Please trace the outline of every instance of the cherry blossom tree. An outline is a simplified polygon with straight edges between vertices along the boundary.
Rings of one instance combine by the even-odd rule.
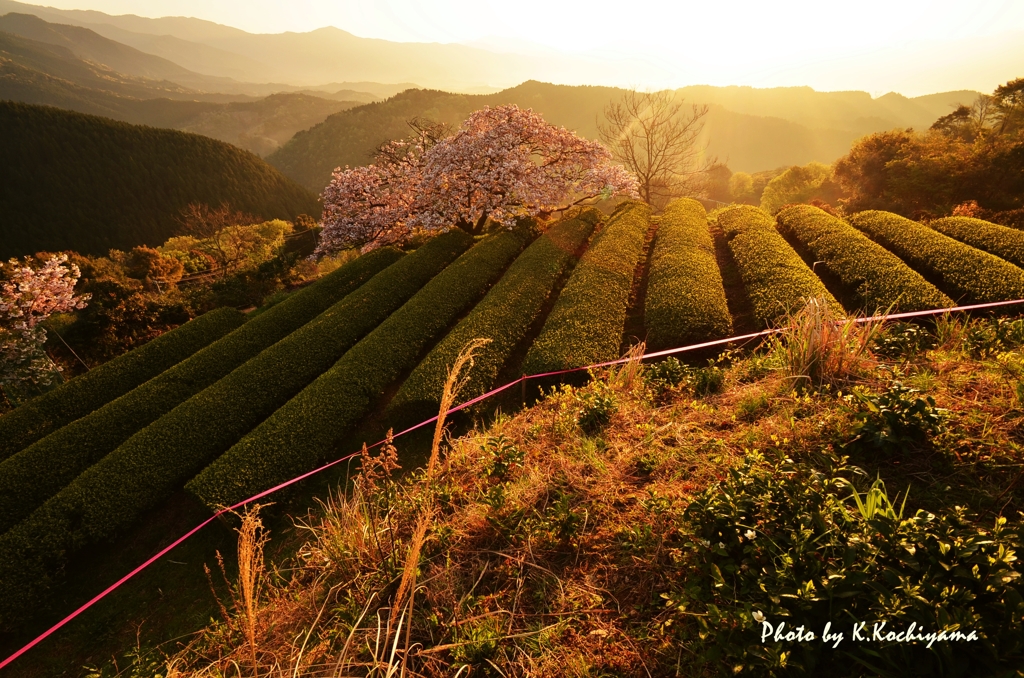
[[[0,383],[13,384],[25,381],[31,381],[44,386],[51,382],[53,375],[53,365],[43,350],[47,331],[39,324],[53,313],[84,308],[90,295],[74,295],[73,290],[81,272],[75,264],[64,265],[68,259],[67,255],[52,256],[39,270],[13,259],[8,262],[4,280],[0,282]]]
[[[512,104],[475,111],[452,136],[391,142],[379,151],[375,165],[335,171],[334,178],[323,195],[324,208],[323,229],[318,255],[351,246],[370,247],[402,241],[415,229],[442,231],[454,226],[472,233],[481,233],[489,219],[510,228],[520,217],[543,216],[596,198],[617,195],[637,196],[635,178],[621,167],[613,164],[611,153],[599,142],[583,139],[571,131],[546,123],[540,115]]]
[[[411,218],[426,153],[451,132],[449,125],[413,119],[408,124],[412,131],[408,138],[384,143],[376,148],[374,164],[355,168],[335,169],[331,184],[326,188],[322,197],[324,207],[322,221],[323,227],[316,255],[353,247],[368,249],[401,242],[411,234]]]

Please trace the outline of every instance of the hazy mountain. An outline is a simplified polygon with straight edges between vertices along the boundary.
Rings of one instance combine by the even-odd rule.
[[[176,124],[160,125],[204,135],[230,143],[263,156],[273,152],[300,131],[319,123],[332,114],[360,105],[361,102],[332,100],[299,93],[277,93],[256,101],[220,104],[179,120]],[[157,124],[152,118],[149,124]]]
[[[74,249],[84,253],[103,254],[110,248],[126,249],[141,244],[157,245],[176,232],[178,211],[192,201],[216,205],[226,202],[235,208],[267,218],[289,218],[319,211],[315,197],[254,155],[225,143],[194,134],[131,125],[58,109],[0,101],[0,146],[6,153],[0,169],[0,258],[47,250]]]
[[[255,83],[278,82],[306,88],[332,82],[369,81],[380,83],[417,83],[421,86],[472,90],[525,80],[543,72],[548,79],[580,72],[591,62],[562,54],[556,59],[545,53],[525,54],[487,50],[458,44],[404,43],[359,37],[331,26],[304,33],[254,34],[204,20],[182,17],[147,18],[130,15],[113,16],[90,10],[65,10],[0,0],[0,13],[13,12],[33,14],[48,21],[87,27],[99,34],[123,44],[169,60],[196,73]],[[249,88],[225,89],[220,91],[259,93]],[[388,96],[405,88],[397,85],[395,91],[380,96]]]
[[[298,131],[308,128],[335,113],[375,99],[370,93],[340,90],[327,98],[298,93],[283,93],[256,100],[237,101],[248,97],[199,92],[159,77],[185,77],[199,82],[206,76],[196,76],[172,63],[116,43],[85,28],[48,23],[32,15],[9,14],[0,18],[0,98],[28,103],[50,105],[127,122],[194,132],[222,140],[264,156],[273,151]],[[132,71],[127,75],[117,71],[122,68]],[[207,86],[216,78],[205,78]],[[236,101],[217,104],[225,99]]]
[[[733,171],[756,171],[814,161],[831,162],[846,153],[854,140],[867,133],[894,128],[926,127],[958,101],[969,103],[978,95],[974,92],[953,92],[912,99],[893,94],[873,99],[864,92],[816,92],[809,88],[783,88],[771,89],[692,87],[676,91],[687,103],[710,104],[703,136],[709,154],[728,164]],[[319,192],[329,182],[332,170],[338,166],[366,164],[378,143],[407,134],[406,121],[416,116],[456,124],[481,106],[512,103],[539,111],[549,122],[569,128],[590,139],[598,136],[597,123],[606,105],[623,91],[608,87],[555,85],[531,81],[491,95],[469,95],[423,90],[405,92],[388,100],[335,114],[320,124],[297,135],[267,160],[310,190]]]
[[[30,14],[10,13],[0,17],[0,31],[43,43],[67,48],[75,56],[85,61],[101,65],[120,74],[153,80],[172,82],[187,88],[212,92],[220,92],[223,86],[230,86],[231,80],[200,75],[163,58],[146,53],[104,37],[87,28],[49,22]]]
[[[11,82],[19,77],[11,74],[25,69],[41,73],[74,86],[88,88],[119,97],[150,98],[160,97],[193,99],[197,93],[176,83],[122,75],[99,64],[89,63],[78,58],[66,47],[44,43],[0,31],[0,69],[4,76],[0,81],[0,88],[6,88]],[[0,96],[10,98],[0,89]]]

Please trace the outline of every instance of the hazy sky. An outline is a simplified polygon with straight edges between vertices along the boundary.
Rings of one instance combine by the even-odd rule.
[[[1000,82],[1022,75],[1019,46],[1024,40],[1024,0],[813,0],[763,0],[634,2],[534,0],[378,0],[36,0],[40,3],[67,9],[95,9],[109,13],[148,16],[194,16],[256,32],[306,31],[331,25],[364,37],[423,42],[526,41],[552,48],[603,57],[636,59],[635,85],[676,86],[688,84],[810,85],[820,89],[862,89],[876,93],[893,90],[914,94],[943,89],[973,88],[989,91]],[[985,69],[958,69],[965,52],[991,65]],[[658,76],[647,78],[642,64],[649,62]]]

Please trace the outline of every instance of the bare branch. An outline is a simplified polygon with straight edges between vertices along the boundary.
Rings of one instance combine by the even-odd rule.
[[[684,111],[684,101],[676,99],[671,91],[641,92],[634,89],[626,91],[618,101],[610,103],[605,110],[605,123],[598,123],[600,138],[612,151],[616,159],[637,177],[641,198],[650,203],[664,204],[672,198],[684,195],[701,195],[706,191],[706,174],[718,161],[706,155],[706,148],[699,144],[709,110],[708,106],[692,105],[689,113]]]

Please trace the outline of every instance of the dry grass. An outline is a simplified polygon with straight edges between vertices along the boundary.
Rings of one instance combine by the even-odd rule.
[[[875,364],[867,349],[881,326],[880,322],[858,322],[854,319],[838,316],[823,299],[813,298],[806,301],[803,307],[785,319],[780,334],[774,337],[775,348],[796,388],[802,390],[807,387],[840,386],[848,384],[860,377]]]
[[[392,445],[365,462],[350,492],[334,494],[298,525],[309,537],[292,566],[291,580],[269,587],[252,616],[240,612],[207,629],[173,657],[178,676],[250,676],[248,647],[259,647],[260,676],[715,676],[718,667],[696,665],[673,629],[660,594],[679,584],[684,509],[692,498],[716,483],[751,450],[778,450],[796,459],[813,460],[818,450],[848,440],[857,401],[831,389],[793,389],[793,373],[821,375],[818,382],[879,392],[895,378],[925,388],[950,415],[950,429],[931,445],[896,458],[852,460],[893,487],[912,487],[906,510],[964,504],[978,511],[1013,513],[1024,506],[1022,485],[1024,421],[1015,390],[1024,372],[1024,357],[1017,348],[985,359],[972,357],[965,328],[949,332],[943,345],[889,362],[871,357],[867,335],[839,329],[832,335],[821,317],[811,317],[804,334],[791,335],[802,347],[774,344],[773,353],[734,359],[721,394],[698,398],[684,387],[657,390],[636,357],[581,388],[560,387],[530,409],[453,440],[442,462],[441,436],[426,468],[395,476],[398,455]],[[616,404],[607,425],[593,435],[583,435],[577,422],[581,413],[598,394]],[[788,361],[814,341],[829,366],[796,371]],[[250,618],[255,640],[237,629]]]

